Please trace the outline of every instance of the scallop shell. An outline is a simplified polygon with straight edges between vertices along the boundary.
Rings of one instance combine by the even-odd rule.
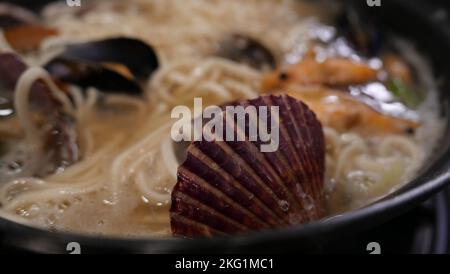
[[[193,237],[240,234],[252,231],[285,227],[309,222],[320,219],[324,213],[322,193],[324,177],[325,147],[322,127],[316,116],[304,103],[286,95],[277,96],[271,95],[231,104],[245,106],[279,106],[279,148],[273,152],[260,152],[259,146],[261,141],[248,141],[248,122],[246,129],[246,141],[215,141],[209,142],[205,140],[193,142],[187,149],[187,160],[178,168],[177,181],[172,193],[172,202],[170,210],[171,226],[174,235],[188,237]]]

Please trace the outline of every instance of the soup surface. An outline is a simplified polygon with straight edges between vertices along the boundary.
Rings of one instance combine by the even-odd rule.
[[[16,100],[14,114],[0,116],[0,214],[14,220],[53,230],[124,236],[171,236],[169,208],[172,190],[177,181],[177,145],[171,140],[172,109],[179,105],[193,106],[194,98],[203,98],[203,106],[220,105],[237,100],[255,98],[263,94],[288,94],[306,103],[316,114],[323,126],[326,148],[324,197],[328,216],[359,208],[395,190],[412,178],[430,154],[441,133],[442,126],[433,78],[426,62],[410,43],[397,37],[385,37],[380,47],[373,51],[371,36],[362,44],[349,23],[343,27],[336,23],[344,11],[339,5],[323,7],[313,3],[291,0],[133,0],[129,1],[90,1],[79,9],[56,3],[43,9],[41,25],[56,32],[47,36],[33,50],[19,50],[5,27],[0,33],[0,53],[15,52],[30,68],[20,77],[11,97],[7,87],[1,87],[0,103]],[[143,92],[139,95],[97,87],[81,87],[72,83],[60,84],[51,89],[63,95],[58,106],[67,104],[76,141],[76,162],[55,161],[42,144],[42,136],[50,120],[38,110],[29,111],[18,101],[26,95],[26,84],[42,78],[52,81],[44,71],[37,69],[62,52],[67,45],[87,43],[114,37],[136,38],[153,47],[160,65],[142,84]],[[129,78],[130,71],[122,66],[112,64],[113,70]],[[137,53],[130,50],[119,53],[126,57]],[[9,109],[2,106],[1,114]]]

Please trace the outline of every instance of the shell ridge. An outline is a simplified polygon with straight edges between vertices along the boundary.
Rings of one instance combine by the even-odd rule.
[[[320,219],[325,212],[323,196],[325,159],[325,140],[322,126],[313,112],[302,102],[286,95],[277,96],[269,95],[250,100],[231,102],[235,106],[240,107],[229,115],[223,115],[224,122],[220,125],[226,129],[231,140],[218,139],[218,130],[209,132],[211,138],[193,142],[187,149],[187,158],[178,169],[178,180],[172,192],[172,204],[170,210],[172,232],[176,235],[189,236],[212,236],[226,234],[238,234],[250,231],[299,224]],[[265,152],[260,151],[261,143],[268,144],[278,144],[278,150]],[[279,112],[271,112],[273,106],[279,106]],[[227,113],[227,105],[222,106],[222,113]],[[275,128],[279,132],[280,136],[272,135]],[[243,110],[245,117],[238,116]],[[269,108],[266,116],[264,106]],[[278,140],[269,140],[278,136]],[[266,129],[267,135],[262,135]],[[207,131],[203,126],[203,132]]]
[[[315,179],[316,182],[323,182],[323,172],[319,172],[324,169],[325,154],[324,145],[324,136],[321,124],[320,123],[315,115],[303,102],[299,102],[288,98],[288,99],[293,106],[292,110],[299,115],[301,115],[305,130],[298,129],[300,134],[302,134],[302,138],[309,142],[312,149],[309,150],[310,154],[309,154],[307,163],[311,166],[312,173],[310,172],[311,179]],[[320,186],[316,184],[310,184],[312,188],[313,192],[313,198],[317,201],[321,201],[321,189],[324,183]],[[321,217],[323,209],[321,208],[317,208],[317,214]],[[312,137],[312,131],[317,129],[314,140]],[[312,161],[309,159],[317,159],[316,161]]]
[[[315,169],[315,166],[311,165],[311,159],[315,159],[314,154],[311,150],[314,140],[305,138],[304,133],[309,131],[311,128],[307,126],[307,125],[302,114],[311,112],[307,106],[298,101],[291,101],[288,96],[283,96],[282,99],[283,103],[287,106],[287,113],[290,119],[299,121],[297,123],[293,123],[293,126],[289,132],[290,137],[294,140],[298,140],[298,142],[292,141],[296,144],[294,146],[300,156],[303,160],[301,162],[301,169],[299,172],[305,180],[302,183],[296,190],[298,195],[305,203],[308,214],[312,220],[317,219],[318,215],[314,207],[311,207],[310,200],[316,200],[318,196],[316,194],[315,188],[317,180],[316,180],[314,174],[320,171]],[[305,146],[311,149],[304,149],[303,146]],[[314,128],[314,125],[310,126]]]
[[[285,157],[279,148],[278,150],[273,152],[274,158],[267,159],[268,153],[263,153],[264,156],[269,163],[274,166],[279,166],[274,164],[281,162],[281,166],[289,166],[290,160],[289,162],[289,157]],[[279,171],[275,170],[281,179],[284,175],[285,177],[284,181],[289,181],[289,183],[295,184],[296,178],[295,173],[290,169],[279,170]],[[257,117],[250,117],[254,123],[262,124],[264,123],[267,127],[267,123],[261,119],[258,115]],[[290,195],[289,187],[282,184],[284,191],[286,191],[291,199],[291,202],[296,200],[294,196]],[[259,107],[260,102],[258,102],[258,99],[248,101],[254,106]],[[259,139],[250,143],[256,143],[256,146],[259,146],[263,143]],[[268,120],[272,117],[269,111],[267,114],[268,115],[267,120]],[[248,132],[248,124],[245,124],[246,126],[244,133]],[[277,122],[278,128],[280,128],[280,124]],[[245,107],[248,104],[243,103]],[[265,103],[262,98],[262,103]],[[301,208],[300,206],[299,204],[299,208]]]
[[[172,198],[172,203],[170,212],[176,212],[188,218],[201,222],[206,223],[210,226],[228,233],[235,231],[244,231],[248,228],[238,222],[220,215],[218,211],[212,207],[210,207],[201,201],[195,198],[198,198],[191,193],[183,193],[183,191],[178,191],[184,189],[188,186],[192,186],[196,187],[197,185],[191,182],[189,175],[180,175],[181,177],[186,176],[180,180],[179,188],[174,190],[175,193]]]
[[[234,156],[233,159],[243,166],[243,170],[247,173],[245,173],[246,177],[250,177],[264,192],[259,194],[266,194],[270,196],[275,204],[270,204],[264,203],[268,208],[269,206],[272,210],[274,205],[278,205],[281,200],[284,200],[278,196],[264,181],[264,179],[259,176],[253,168],[249,165],[245,159],[241,158],[241,155],[238,153],[230,146],[224,142],[220,142],[218,145],[222,149],[227,152]],[[284,214],[280,208],[276,207],[275,208],[277,216],[282,219],[284,218]],[[238,177],[234,174],[230,173],[237,181],[241,177]]]
[[[307,160],[303,159],[298,166],[296,166],[291,163],[292,172],[295,179],[291,189],[296,200],[301,206],[301,213],[306,219],[311,220],[315,217],[308,211],[306,210],[307,206],[304,196],[308,193],[303,189],[303,184],[308,185],[309,179],[306,175],[306,167],[302,164]],[[282,121],[283,126],[286,131],[285,134],[281,134],[286,139],[292,141],[293,144],[295,137],[291,136],[294,126],[292,125],[295,121],[288,112],[289,107],[285,103],[282,96],[271,96],[265,100],[270,100],[272,104],[280,106],[280,121]],[[297,153],[300,160],[304,158],[301,153]],[[293,151],[294,152],[298,152],[298,148],[294,146]]]
[[[203,223],[198,222],[185,217],[177,213],[171,213],[171,222],[173,226],[179,228],[173,232],[174,235],[185,236],[189,236],[193,237],[197,235],[213,236],[214,235],[227,235],[222,231],[217,230]]]
[[[303,160],[296,173],[301,175],[298,176],[304,178],[304,180],[299,182],[299,185],[293,189],[296,193],[296,197],[301,200],[304,205],[304,210],[309,208],[308,202],[311,196],[315,198],[314,190],[313,186],[314,179],[310,173],[311,168],[310,163],[311,155],[305,153],[302,145],[308,145],[311,147],[304,139],[301,134],[303,130],[299,127],[303,128],[302,123],[305,121],[302,119],[296,123],[296,116],[292,109],[296,106],[291,105],[289,100],[286,99],[289,97],[282,95],[279,99],[279,103],[285,106],[283,113],[284,119],[289,120],[288,124],[293,125],[288,128],[288,133],[285,138],[290,138],[294,143],[294,147],[299,155]],[[316,213],[312,210],[306,210],[305,214],[312,220],[316,218]]]
[[[176,197],[184,204],[187,208],[179,212],[180,216],[191,219],[194,221],[202,223],[216,230],[222,231],[224,233],[248,231],[250,228],[222,214],[211,208],[194,198],[188,195],[182,193],[178,193]],[[206,219],[209,222],[205,222]]]
[[[318,183],[323,181],[320,170],[324,170],[324,159],[321,155],[325,153],[323,149],[318,147],[326,146],[324,144],[323,130],[320,130],[317,134],[316,138],[313,139],[311,135],[311,130],[317,128],[321,128],[321,125],[312,111],[306,111],[310,109],[303,103],[293,100],[288,97],[286,98],[293,106],[292,110],[302,117],[304,128],[310,130],[301,130],[297,128],[298,133],[301,134],[302,138],[303,139],[307,140],[310,145],[314,149],[309,150],[311,154],[308,157],[307,163],[311,166],[313,170],[312,174],[312,178],[315,178]],[[317,201],[321,200],[321,192],[316,184],[310,184],[312,188],[314,197]],[[312,163],[309,159],[316,159],[319,158],[319,160]],[[320,166],[316,165],[318,161]],[[308,122],[311,124],[308,127]],[[321,215],[320,212],[317,214]]]
[[[255,170],[247,163],[249,163],[248,159],[244,159],[235,147],[226,142],[220,141],[222,142],[201,142],[203,143],[195,142],[192,144],[205,153],[213,157],[212,159],[218,164],[223,164],[228,174],[238,181],[243,179],[247,183],[246,188],[250,190],[254,194],[266,202],[264,204],[273,210],[275,205],[275,214],[278,218],[283,219],[285,214],[277,206],[282,199],[278,194],[265,183],[265,179],[261,177],[261,174],[257,174]],[[231,155],[234,161],[229,161],[229,166],[224,162],[220,162],[218,158],[224,155]],[[241,174],[236,174],[235,169],[239,168]],[[239,142],[238,145],[247,144],[246,142],[243,143]],[[255,149],[257,148],[251,145],[251,149]],[[273,203],[267,202],[268,197],[269,201],[273,201]],[[268,178],[270,182],[275,180]],[[230,167],[231,164],[234,167]]]
[[[283,141],[290,149],[282,148],[283,153],[287,159],[293,159],[297,165],[300,170],[293,169],[296,180],[294,183],[294,191],[298,192],[295,196],[297,202],[301,205],[302,209],[304,209],[306,205],[302,195],[306,192],[304,191],[303,184],[308,184],[308,179],[304,170],[301,159],[300,155],[296,153],[291,153],[297,151],[294,144],[293,140],[283,123],[279,123],[280,135],[280,143]],[[271,96],[269,97],[265,97],[264,100],[267,105],[281,105],[274,101],[274,98],[281,99],[281,96]],[[306,214],[309,220],[313,218],[307,210]],[[280,120],[282,115],[280,113]],[[293,162],[289,161],[291,164]],[[291,166],[296,166],[295,164]],[[292,155],[291,157],[288,155]]]
[[[218,189],[199,176],[187,169],[181,169],[183,174],[191,184],[196,184],[198,187],[203,189],[198,191],[199,193],[195,197],[191,196],[192,192],[187,192],[185,194],[206,206],[213,209],[217,212],[224,215],[224,217],[226,213],[234,212],[236,219],[243,219],[245,220],[244,216],[250,217],[257,220],[248,224],[242,224],[250,227],[257,224],[256,223],[264,227],[270,227],[270,226],[257,218],[257,216],[246,208],[241,206],[240,204],[231,199]],[[205,195],[200,195],[205,193],[210,193],[215,199],[210,199]],[[243,220],[235,220],[240,222]],[[195,183],[193,182],[195,178]]]
[[[297,210],[301,210],[301,205],[297,204],[296,198],[292,194],[289,190],[289,187],[286,186],[284,182],[287,180],[293,184],[295,183],[295,178],[293,173],[288,169],[279,170],[280,166],[289,166],[285,159],[281,159],[279,151],[276,151],[270,154],[264,152],[261,161],[268,163],[264,166],[271,167],[278,167],[278,169],[274,168],[274,172],[283,180],[276,180],[281,183],[278,184],[285,198],[281,198],[278,194],[279,202],[280,207],[286,208],[286,201],[289,207],[294,206]],[[299,216],[293,211],[288,209],[289,212],[285,217],[288,222],[292,222],[289,220],[301,218],[304,216]],[[239,127],[233,119],[233,127],[237,133],[244,137],[248,140],[246,133],[243,129]],[[258,145],[259,141],[252,141],[245,144],[246,145],[254,144],[252,145],[258,150]],[[297,218],[292,218],[291,214],[295,214]],[[283,162],[283,165],[277,165],[278,162]],[[258,155],[258,153],[253,153],[253,155]],[[258,121],[261,122],[259,118],[258,116]]]
[[[243,162],[254,163],[254,161],[251,161],[247,158],[243,158],[242,155],[237,148],[243,148],[247,154],[251,154],[252,156],[256,156],[253,160],[258,160],[259,164],[264,163],[266,159],[263,156],[259,156],[259,150],[257,146],[254,142],[237,142],[229,141],[229,146],[233,152],[234,150],[243,160]],[[266,164],[265,167],[272,172],[270,175],[277,177],[274,179],[280,179],[279,174],[272,166]],[[245,137],[245,134],[243,134],[241,129],[237,127],[233,121],[233,128],[235,129],[236,133],[241,135]],[[284,192],[276,194],[277,199],[284,200],[284,198],[280,197],[280,194],[286,195],[289,193],[286,188],[282,190]],[[257,176],[261,178],[264,183],[265,180],[259,176],[254,167],[249,167],[254,171]],[[268,180],[272,183],[275,180],[271,179]],[[283,188],[284,187],[281,183],[278,186]]]
[[[238,181],[230,174],[223,168],[212,159],[205,154],[198,147],[194,146],[190,152],[194,157],[198,158],[202,157],[212,164],[208,167],[211,171],[216,172],[222,177],[221,179],[230,185],[230,189],[226,190],[223,186],[212,185],[216,188],[222,190],[227,197],[232,200],[241,205],[244,209],[249,204],[243,204],[244,201],[234,199],[229,195],[232,194],[239,195],[239,198],[247,198],[252,195],[251,191],[247,189],[247,187]],[[258,219],[262,222],[266,223],[268,226],[272,226],[276,224],[280,224],[276,221],[277,216],[261,201],[256,195],[254,199],[248,199],[255,201],[258,209],[263,211],[271,217],[267,220],[262,219],[258,214],[255,214]],[[245,193],[244,195],[240,195],[239,193],[235,193],[236,189],[241,191]],[[200,176],[205,180],[207,179]],[[213,183],[209,183],[210,185]]]
[[[304,206],[303,201],[299,199],[288,190],[291,189],[297,184],[298,179],[295,171],[290,168],[285,168],[291,166],[289,159],[283,152],[280,148],[271,154],[263,153],[266,160],[272,164],[270,165],[276,166],[284,170],[275,170],[282,179],[281,182],[283,182],[283,189],[288,192],[289,200],[289,205],[294,206],[297,211],[301,213]],[[274,105],[266,100],[270,100],[268,96],[263,98],[260,98],[249,101],[251,103],[257,106],[260,105],[265,105],[269,106]],[[295,219],[302,219],[304,218],[303,214],[297,214],[296,218],[289,218],[290,220]],[[265,123],[259,116],[258,118],[258,123]],[[281,123],[277,122],[278,128],[281,129]],[[282,143],[280,138],[280,144],[284,146],[285,142]],[[270,112],[268,113],[267,121],[270,117]],[[257,143],[262,144],[258,139]],[[281,138],[281,136],[284,134],[279,134]]]

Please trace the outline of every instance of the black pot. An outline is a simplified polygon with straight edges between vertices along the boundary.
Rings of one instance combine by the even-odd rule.
[[[164,239],[125,239],[89,236],[58,232],[52,232],[26,226],[0,218],[0,243],[21,250],[51,253],[68,253],[66,247],[69,242],[76,242],[81,245],[83,253],[100,252],[159,253],[215,253],[268,252],[298,251],[307,252],[326,252],[330,244],[342,238],[349,238],[353,234],[387,221],[413,208],[443,188],[450,180],[450,121],[448,118],[446,128],[437,150],[428,162],[420,171],[415,179],[394,193],[366,207],[321,221],[305,225],[271,231],[254,233],[242,236],[196,240],[187,240],[170,238]],[[450,103],[450,52],[450,21],[445,22],[443,18],[435,15],[437,4],[444,5],[446,1],[433,1],[381,0],[381,7],[368,7],[365,0],[347,2],[355,6],[366,15],[375,17],[386,32],[394,32],[410,39],[432,62],[434,73],[438,78],[443,80],[439,87],[441,100],[442,114],[447,118],[449,117]],[[46,2],[48,1],[18,1],[27,5]]]

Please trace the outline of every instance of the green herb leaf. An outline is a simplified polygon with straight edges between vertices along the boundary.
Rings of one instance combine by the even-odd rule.
[[[421,104],[423,100],[419,94],[415,91],[413,90],[399,78],[393,78],[388,80],[387,84],[387,88],[399,99],[407,106],[411,108],[416,108]]]

